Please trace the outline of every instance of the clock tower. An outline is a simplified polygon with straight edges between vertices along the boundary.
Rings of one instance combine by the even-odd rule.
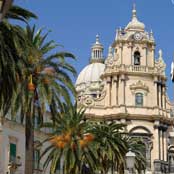
[[[152,30],[149,34],[145,29],[145,25],[137,19],[136,11],[135,6],[132,12],[132,19],[126,27],[125,29],[121,29],[117,30],[117,33],[115,41],[112,46],[114,50],[114,55],[118,57],[119,57],[118,63],[120,64],[129,65],[139,65],[149,67],[153,67],[154,65],[154,58],[155,42]]]

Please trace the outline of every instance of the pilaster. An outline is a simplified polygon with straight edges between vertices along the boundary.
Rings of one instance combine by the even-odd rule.
[[[111,81],[111,77],[107,77],[106,82],[106,106],[111,106],[111,88],[112,82]]]
[[[119,98],[118,96],[119,100],[119,105],[123,105],[121,106],[125,105],[125,74],[121,74],[119,82]]]
[[[114,76],[112,79],[112,87],[111,98],[111,102],[112,106],[116,106],[117,104],[117,94],[118,96],[117,91],[117,83],[118,79],[117,76]]]

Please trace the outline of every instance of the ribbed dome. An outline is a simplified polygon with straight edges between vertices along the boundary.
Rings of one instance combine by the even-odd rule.
[[[76,86],[80,85],[81,84],[85,84],[93,82],[97,82],[101,81],[100,78],[101,74],[103,73],[105,68],[105,64],[101,63],[93,63],[91,64],[90,64],[83,69],[80,73],[78,77],[76,82]]]

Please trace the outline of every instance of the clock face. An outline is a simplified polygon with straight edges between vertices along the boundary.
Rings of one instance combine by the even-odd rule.
[[[138,41],[139,41],[143,38],[142,37],[141,33],[138,32],[134,34],[134,39]]]

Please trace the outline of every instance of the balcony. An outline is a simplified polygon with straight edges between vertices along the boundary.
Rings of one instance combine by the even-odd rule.
[[[106,73],[114,73],[119,72],[117,73],[121,72],[136,73],[144,73],[149,74],[156,73],[159,71],[154,67],[143,66],[137,65],[126,65],[122,64],[120,65],[114,65],[112,68],[108,66],[106,69]]]

